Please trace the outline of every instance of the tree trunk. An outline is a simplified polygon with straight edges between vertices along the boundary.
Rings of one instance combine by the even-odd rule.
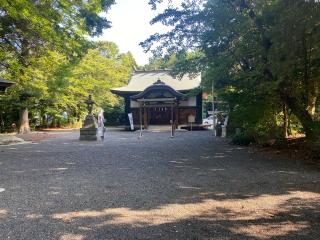
[[[304,83],[306,91],[307,99],[307,109],[312,118],[314,118],[318,93],[318,83],[316,79],[312,75],[311,65],[312,44],[309,39],[309,43],[306,34],[304,34],[303,42],[304,60]]]
[[[21,134],[25,134],[30,132],[29,119],[28,113],[28,109],[26,108],[19,110],[19,119],[20,117],[19,122],[20,122],[19,129],[19,133]]]
[[[311,116],[306,109],[302,109],[293,105],[287,104],[298,119],[302,125],[305,132],[307,138],[311,140],[311,141],[318,137],[318,124],[313,120]]]
[[[288,134],[289,136],[292,135],[291,122],[291,117],[292,111],[289,111],[288,107],[287,106],[288,116]]]
[[[314,121],[312,117],[307,110],[303,105],[296,97],[292,96],[291,96],[284,91],[280,91],[281,97],[282,99],[291,110],[292,112],[298,119],[302,125],[305,132],[307,138],[311,140],[311,141],[318,137],[318,126],[317,122]]]
[[[46,117],[44,114],[41,114],[42,118],[41,116],[41,125],[43,128],[46,127],[47,124]]]
[[[313,94],[315,93],[309,93],[308,96],[308,105],[307,109],[309,113],[312,117],[314,117],[316,108],[317,97]]]
[[[288,127],[289,123],[288,110],[286,104],[284,104],[283,107],[283,115],[284,113],[283,120],[283,137],[284,139],[288,138]]]
[[[0,132],[3,132],[5,127],[4,122],[2,111],[0,109]]]

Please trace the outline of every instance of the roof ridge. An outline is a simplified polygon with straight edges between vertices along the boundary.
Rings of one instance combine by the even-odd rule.
[[[136,69],[133,71],[138,73],[145,72],[158,72],[165,71],[167,72],[172,70],[173,69],[166,68],[164,69]]]

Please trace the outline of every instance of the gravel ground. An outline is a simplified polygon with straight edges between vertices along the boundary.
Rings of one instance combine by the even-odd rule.
[[[48,132],[50,133],[35,131],[37,132],[32,132],[28,134],[17,134],[13,133],[7,134],[0,134],[0,145],[11,145],[22,144],[26,142],[37,142],[45,140],[54,138],[58,138],[63,137],[58,134],[61,133],[57,131],[53,133],[54,132]]]
[[[0,145],[9,145],[23,143],[24,141],[23,139],[19,138],[12,134],[0,134]]]
[[[43,132],[35,131],[37,132],[32,132],[28,134],[17,134],[17,136],[25,141],[29,141],[36,142],[45,140],[55,138],[61,138],[62,136],[61,132],[58,131],[54,132]]]
[[[0,146],[0,239],[86,240],[101,239],[229,239],[320,239],[320,170],[299,161],[257,153],[250,149],[229,145],[227,141],[222,139],[213,139],[209,131],[195,132],[177,132],[175,139],[170,139],[168,132],[146,132],[141,140],[136,132],[109,131],[104,142],[79,142],[77,132],[59,134],[59,138],[15,146]]]

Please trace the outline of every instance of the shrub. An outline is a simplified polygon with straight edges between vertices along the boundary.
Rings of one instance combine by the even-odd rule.
[[[233,136],[232,141],[233,144],[247,146],[250,144],[255,142],[254,137],[244,132],[244,133],[237,134]]]

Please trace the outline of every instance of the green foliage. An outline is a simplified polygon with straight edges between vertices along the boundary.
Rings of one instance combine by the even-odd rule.
[[[90,93],[93,93],[93,98],[96,103],[96,107],[105,109],[107,111],[111,108],[117,106],[121,103],[119,97],[110,92],[111,88],[122,86],[126,84],[133,69],[136,64],[134,59],[131,53],[122,54],[120,53],[116,44],[109,42],[97,42],[95,48],[89,49],[88,53],[84,56],[78,64],[74,66],[68,79],[70,83],[68,90],[84,102]]]
[[[56,1],[51,0],[45,1],[36,1],[2,0],[0,10],[0,39],[1,43],[0,54],[0,75],[18,84],[14,87],[10,93],[11,103],[18,109],[31,109],[37,106],[40,112],[44,112],[48,111],[58,118],[61,111],[72,108],[74,109],[79,108],[67,94],[66,89],[69,83],[66,79],[70,65],[74,64],[84,55],[91,44],[87,39],[88,36],[96,36],[102,33],[103,28],[110,27],[110,23],[100,13],[109,9],[110,5],[114,3],[114,0],[73,1],[64,0]],[[20,122],[28,122],[28,119],[26,119]],[[60,109],[58,112],[54,109]]]
[[[144,68],[148,70],[161,69],[172,69],[175,64],[177,60],[177,58],[175,54],[172,55],[164,57],[159,57],[155,56],[149,59],[149,64],[145,65]]]
[[[124,110],[124,105],[119,103],[120,104],[113,107],[107,107],[103,109],[105,110],[104,114],[106,122],[106,126],[115,126],[124,125],[127,117]]]
[[[320,136],[320,130],[319,113],[316,109],[319,100],[320,70],[320,42],[315,39],[320,39],[320,4],[313,1],[296,0],[270,1],[259,0],[251,1],[243,1],[209,0],[207,1],[183,1],[180,8],[173,8],[169,6],[165,11],[154,18],[152,23],[160,23],[170,26],[172,30],[166,33],[152,35],[141,45],[147,50],[153,51],[157,56],[165,54],[176,54],[178,60],[174,67],[177,75],[187,73],[204,72],[203,85],[209,92],[213,81],[219,97],[225,100],[229,103],[231,113],[230,122],[233,128],[240,127],[250,134],[254,132],[258,139],[276,138],[283,123],[278,116],[282,115],[283,105],[288,106],[292,119],[298,119],[306,134],[311,140]],[[149,2],[154,6],[163,1],[152,0]]]
[[[241,145],[246,146],[250,145],[250,144],[255,142],[254,138],[247,133],[241,133],[234,135],[232,139],[232,143],[237,145]]]
[[[109,22],[99,14],[103,11],[107,11],[110,6],[114,1],[110,0],[74,1],[63,0],[57,1],[49,0],[47,1],[35,1],[3,0],[1,4],[1,10],[0,21],[1,25],[0,32],[0,37],[2,45],[1,52],[5,64],[9,64],[13,57],[19,63],[25,66],[30,64],[28,57],[38,55],[49,49],[65,53],[72,57],[81,55],[83,44],[86,43],[85,36],[89,35],[93,36],[101,34],[103,29],[110,26]]]
[[[95,107],[96,111],[102,108],[107,112],[107,121],[114,124],[119,123],[121,116],[119,108],[122,104],[122,100],[110,92],[110,88],[122,86],[126,84],[132,70],[135,65],[135,61],[131,53],[120,53],[117,46],[113,43],[109,42],[98,42],[93,44],[86,54],[78,61],[70,61],[65,55],[58,52],[49,50],[46,54],[40,57],[32,59],[30,66],[25,69],[23,77],[20,76],[18,84],[14,87],[8,90],[5,100],[5,104],[1,105],[5,115],[14,116],[14,118],[8,118],[4,119],[7,128],[9,128],[8,123],[17,122],[17,110],[22,106],[28,106],[30,111],[31,123],[37,120],[41,125],[49,127],[66,126],[71,126],[82,120],[83,117],[86,113],[85,101],[90,93],[93,93],[93,98],[96,103]],[[21,92],[27,92],[28,96],[25,101],[21,101]],[[114,119],[109,121],[111,114],[115,114]],[[5,78],[10,78],[9,73]]]

